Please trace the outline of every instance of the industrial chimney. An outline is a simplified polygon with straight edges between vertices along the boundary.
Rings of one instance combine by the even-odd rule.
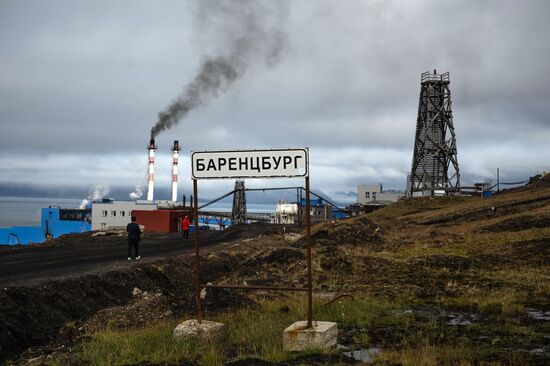
[[[172,149],[173,154],[172,175],[172,201],[175,202],[177,201],[177,191],[178,171],[178,165],[179,151],[181,150],[179,146],[179,141],[174,139],[174,143]]]
[[[154,157],[156,148],[154,139],[150,139],[150,143],[148,147],[149,154],[148,155],[148,179],[147,200],[149,201],[153,201],[154,183]]]

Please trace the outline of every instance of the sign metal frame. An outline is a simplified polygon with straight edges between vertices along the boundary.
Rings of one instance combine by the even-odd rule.
[[[200,324],[202,320],[201,301],[200,294],[201,290],[200,277],[200,245],[198,221],[198,179],[228,179],[241,178],[258,179],[281,178],[294,178],[301,177],[305,178],[306,198],[306,234],[307,256],[307,268],[308,280],[307,287],[288,287],[254,286],[222,285],[206,285],[201,287],[206,288],[226,288],[256,290],[259,289],[277,291],[307,291],[308,295],[308,304],[307,327],[312,329],[312,265],[311,242],[311,223],[309,161],[309,148],[286,149],[248,150],[227,150],[205,151],[192,151],[191,154],[193,187],[194,219],[195,228],[194,232],[195,246],[195,266],[194,270],[195,284],[196,317]],[[305,154],[305,173],[298,175],[255,176],[203,177],[197,177],[194,173],[194,167],[193,160],[194,154],[220,153],[218,154],[242,152],[283,152],[285,151],[303,151]]]

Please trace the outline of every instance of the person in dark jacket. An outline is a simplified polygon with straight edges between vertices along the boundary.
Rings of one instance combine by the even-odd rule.
[[[141,238],[141,230],[139,226],[136,222],[136,217],[132,215],[131,220],[132,222],[128,224],[126,230],[128,233],[128,260],[132,260],[131,254],[131,250],[133,246],[135,254],[135,259],[138,260],[140,259],[139,250],[139,242]]]
[[[184,239],[189,239],[190,221],[188,217],[186,215],[182,221],[182,228]]]

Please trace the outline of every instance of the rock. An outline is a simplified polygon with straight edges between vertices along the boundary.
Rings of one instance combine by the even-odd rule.
[[[57,341],[65,343],[69,343],[69,342],[77,337],[79,333],[74,323],[69,323],[59,330],[57,336]]]
[[[203,300],[206,298],[207,294],[207,291],[205,286],[200,292],[200,299]],[[207,285],[212,285],[212,283],[210,282],[208,282]]]
[[[35,357],[27,360],[27,365],[39,365],[44,363],[45,361],[45,356],[42,355],[42,356]]]
[[[134,288],[132,294],[134,297],[141,296],[143,293],[139,288],[135,287]]]
[[[184,340],[190,337],[200,337],[208,339],[214,339],[223,335],[225,327],[223,323],[216,322],[212,321],[204,320],[200,323],[196,319],[191,319],[183,322],[177,325],[173,332],[173,338],[176,340]]]
[[[293,243],[299,240],[303,237],[303,235],[298,233],[287,233],[283,235],[285,240],[290,242]]]

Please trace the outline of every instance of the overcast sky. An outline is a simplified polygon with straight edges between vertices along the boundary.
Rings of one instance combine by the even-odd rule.
[[[550,21],[550,1],[389,1],[298,0],[262,3],[262,23],[280,32],[281,48],[276,61],[268,62],[254,56],[255,50],[262,53],[263,41],[256,45],[243,76],[192,111],[175,127],[161,133],[157,140],[159,146],[156,173],[160,186],[170,180],[170,144],[176,138],[183,147],[180,171],[183,190],[190,191],[190,150],[299,147],[310,147],[312,187],[340,199],[343,192],[355,191],[358,184],[383,183],[385,188],[403,189],[412,158],[421,73],[428,70],[449,71],[460,168],[464,186],[485,179],[493,179],[499,166],[502,181],[521,180],[550,168]],[[145,180],[148,135],[158,115],[193,80],[204,60],[225,52],[235,26],[235,15],[216,1],[165,1],[0,1],[0,183],[95,186],[99,184],[132,186]],[[207,194],[224,193],[234,186],[230,181],[200,183]],[[301,182],[249,180],[248,187],[301,184]]]

